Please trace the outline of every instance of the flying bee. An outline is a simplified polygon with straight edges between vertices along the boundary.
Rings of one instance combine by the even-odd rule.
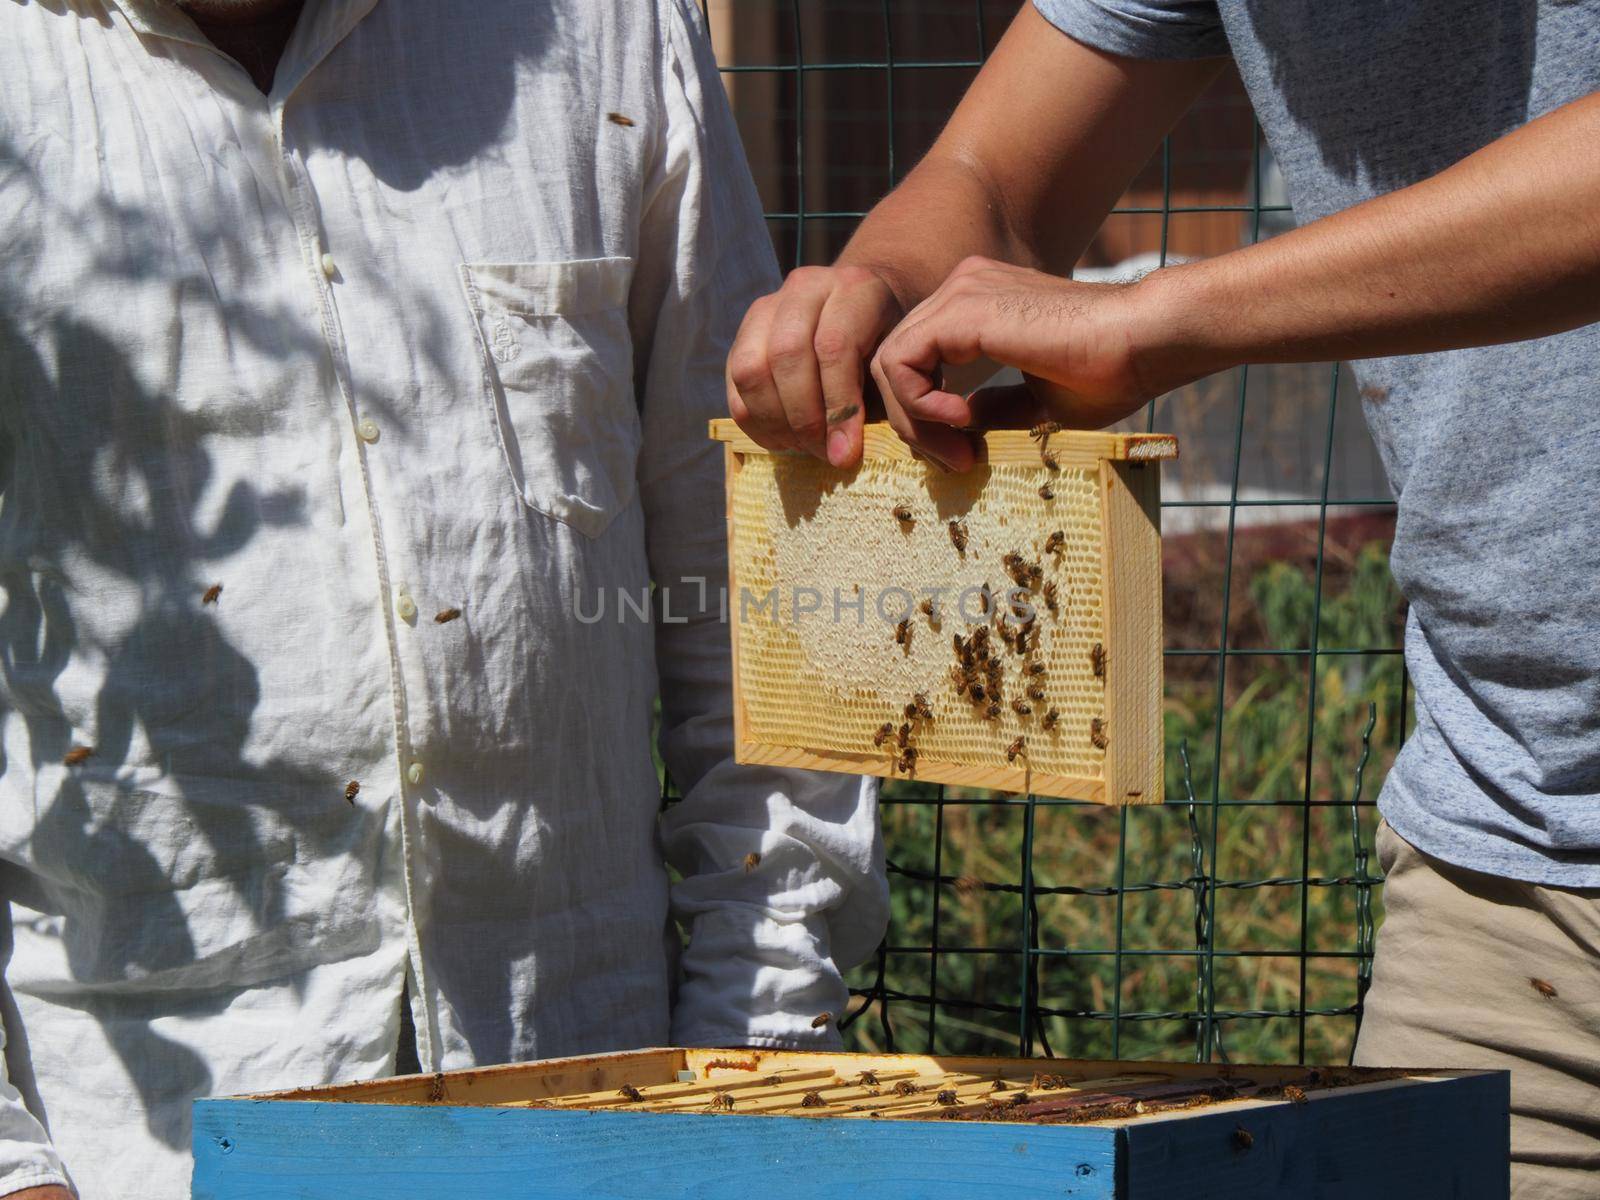
[[[885,722],[876,730],[873,739],[874,746],[881,747],[886,740],[895,733],[893,723]]]
[[[73,745],[62,758],[63,765],[71,767],[81,764],[96,753],[93,748],[80,745]]]
[[[991,700],[986,709],[983,716],[988,720],[995,720],[1000,716],[1002,709],[998,700]]]
[[[1053,614],[1058,613],[1058,587],[1054,581],[1048,581],[1043,584],[1042,595],[1047,609]]]
[[[1064,531],[1056,530],[1049,535],[1044,543],[1043,552],[1049,554],[1058,552],[1064,547]]]
[[[1039,440],[1046,439],[1053,434],[1061,432],[1062,426],[1056,421],[1044,421],[1031,428],[1029,432],[1030,439]]]
[[[833,1018],[831,1012],[825,1011],[814,1018],[810,1026],[815,1029],[825,1027]]]
[[[1055,494],[1053,489],[1049,483],[1045,483],[1039,487],[1038,492],[1040,498],[1048,501],[1055,498]]]
[[[904,723],[899,726],[897,733],[897,744],[902,750],[908,746],[911,730],[909,723]]]
[[[616,125],[624,127],[631,127],[635,125],[635,121],[631,118],[623,114],[616,112],[607,112],[607,120]]]
[[[639,1089],[635,1086],[629,1083],[623,1083],[616,1094],[632,1102],[641,1102],[644,1098]]]
[[[1035,661],[1031,661],[1023,665],[1022,671],[1025,675],[1032,676],[1038,676],[1046,673],[1046,666],[1041,662]]]
[[[895,627],[895,643],[909,650],[911,639],[911,624],[909,618],[901,620]]]
[[[206,589],[202,597],[202,604],[205,605],[213,604],[217,602],[223,589],[222,583],[215,583]]]
[[[1104,679],[1106,672],[1106,653],[1102,643],[1096,642],[1091,648],[1090,655],[1092,670],[1095,677]]]
[[[1542,979],[1530,977],[1530,986],[1542,996],[1548,999],[1558,997],[1558,991],[1552,984]]]
[[[747,874],[752,871],[760,864],[762,857],[759,852],[753,851],[745,855],[743,861],[744,870]]]
[[[441,624],[448,623],[457,619],[462,615],[461,610],[455,607],[449,607],[438,612],[434,619],[436,623]]]
[[[953,518],[948,524],[950,540],[959,553],[964,553],[968,543],[968,533],[964,522]]]
[[[1059,723],[1060,715],[1057,709],[1051,708],[1044,715],[1041,721],[1041,725],[1044,730],[1049,731],[1055,729]]]
[[[955,1090],[946,1088],[939,1091],[936,1095],[935,1099],[937,1103],[943,1106],[953,1106],[959,1103],[958,1096]]]
[[[1022,716],[1030,715],[1032,711],[1031,705],[1021,698],[1017,698],[1012,701],[1011,706],[1016,713]]]
[[[347,783],[344,794],[347,801],[353,805],[356,797],[361,788],[359,781],[352,780]]]
[[[1091,719],[1090,737],[1091,743],[1098,749],[1106,749],[1108,741],[1105,731],[1105,722],[1099,718]]]
[[[903,503],[895,505],[892,509],[892,513],[895,519],[902,525],[909,525],[913,523],[913,516],[911,508]]]
[[[1009,762],[1014,762],[1018,756],[1025,756],[1025,740],[1022,736],[1018,736],[1006,749],[1006,757]]]
[[[1045,697],[1045,693],[1042,686],[1035,684],[1029,686],[1026,690],[1026,694],[1031,700],[1038,701],[1043,701]]]
[[[716,1112],[727,1112],[732,1111],[735,1105],[734,1097],[723,1091],[715,1091],[709,1101],[708,1105],[710,1110]]]
[[[1052,452],[1041,448],[1041,461],[1046,468],[1051,471],[1059,471],[1060,467],[1059,461],[1056,455]]]

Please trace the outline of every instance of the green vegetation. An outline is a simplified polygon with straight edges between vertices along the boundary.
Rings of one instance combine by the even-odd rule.
[[[1025,856],[1031,844],[1037,947],[1076,956],[1039,956],[1036,1005],[1067,1015],[1040,1016],[1033,1026],[1057,1056],[1194,1058],[1208,979],[1212,1012],[1266,1014],[1218,1019],[1215,1038],[1234,1061],[1292,1061],[1301,1055],[1299,1009],[1312,1011],[1348,1009],[1357,1000],[1358,887],[1355,833],[1370,852],[1377,814],[1349,807],[1370,715],[1370,755],[1361,784],[1364,803],[1374,799],[1400,739],[1402,671],[1398,647],[1402,612],[1381,539],[1343,551],[1330,531],[1322,567],[1320,612],[1315,557],[1236,555],[1228,626],[1231,655],[1219,684],[1216,653],[1180,653],[1214,647],[1221,622],[1224,548],[1200,545],[1185,562],[1168,553],[1168,658],[1166,707],[1167,805],[1123,811],[1041,800],[1032,810],[1018,797],[950,789],[900,782],[886,788],[883,822],[895,890],[883,982],[896,1049],[928,1049],[931,983],[938,971],[931,1047],[945,1053],[1017,1053],[1023,981]],[[1351,1015],[1311,1015],[1305,1022],[1304,1058],[1340,1062],[1348,1055],[1356,1023]],[[847,1044],[858,1049],[887,1048],[880,1004],[847,1023]],[[1202,874],[1216,877],[1209,977],[1204,924],[1196,924]],[[872,962],[852,973],[853,987],[874,989],[880,966]],[[1313,623],[1320,652],[1311,670]],[[1327,885],[1300,887],[1302,873]],[[1190,811],[1188,782],[1199,801]]]

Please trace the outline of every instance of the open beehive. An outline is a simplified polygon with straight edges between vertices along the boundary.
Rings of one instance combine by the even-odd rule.
[[[876,1200],[989,1195],[1151,1200],[1156,1197],[1334,1197],[1481,1200],[1506,1196],[1509,1090],[1504,1072],[1431,1072],[662,1048],[197,1103],[195,1115],[195,1200],[290,1196],[386,1197],[403,1194],[448,1194],[455,1200],[613,1196],[786,1198],[870,1195]]]
[[[1159,803],[1162,798],[1162,682],[1159,463],[1178,453],[1169,435],[1007,431],[986,434],[979,466],[960,474],[947,473],[919,458],[886,424],[867,427],[861,466],[841,471],[806,455],[767,452],[728,421],[714,421],[711,436],[726,443],[730,621],[733,632],[738,761],[848,771],[1115,803]]]

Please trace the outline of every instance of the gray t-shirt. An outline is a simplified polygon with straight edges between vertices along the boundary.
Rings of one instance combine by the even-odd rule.
[[[1479,871],[1561,886],[1600,887],[1600,384],[1600,324],[1540,340],[1430,355],[1357,362],[1368,421],[1399,504],[1392,570],[1410,605],[1405,657],[1416,689],[1416,731],[1401,752],[1379,799],[1380,810],[1400,834],[1430,855]],[[1177,59],[1232,54],[1286,180],[1298,219],[1306,222],[1429,177],[1537,116],[1600,89],[1600,0],[1344,0],[1034,0],[1046,19],[1082,43],[1130,58]]]

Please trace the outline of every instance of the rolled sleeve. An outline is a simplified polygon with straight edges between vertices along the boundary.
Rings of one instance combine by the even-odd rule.
[[[1033,0],[1036,10],[1057,29],[1083,44],[1123,57],[1150,60],[1183,60],[1225,56],[1230,53],[1229,42],[1216,4],[1210,0]]]

